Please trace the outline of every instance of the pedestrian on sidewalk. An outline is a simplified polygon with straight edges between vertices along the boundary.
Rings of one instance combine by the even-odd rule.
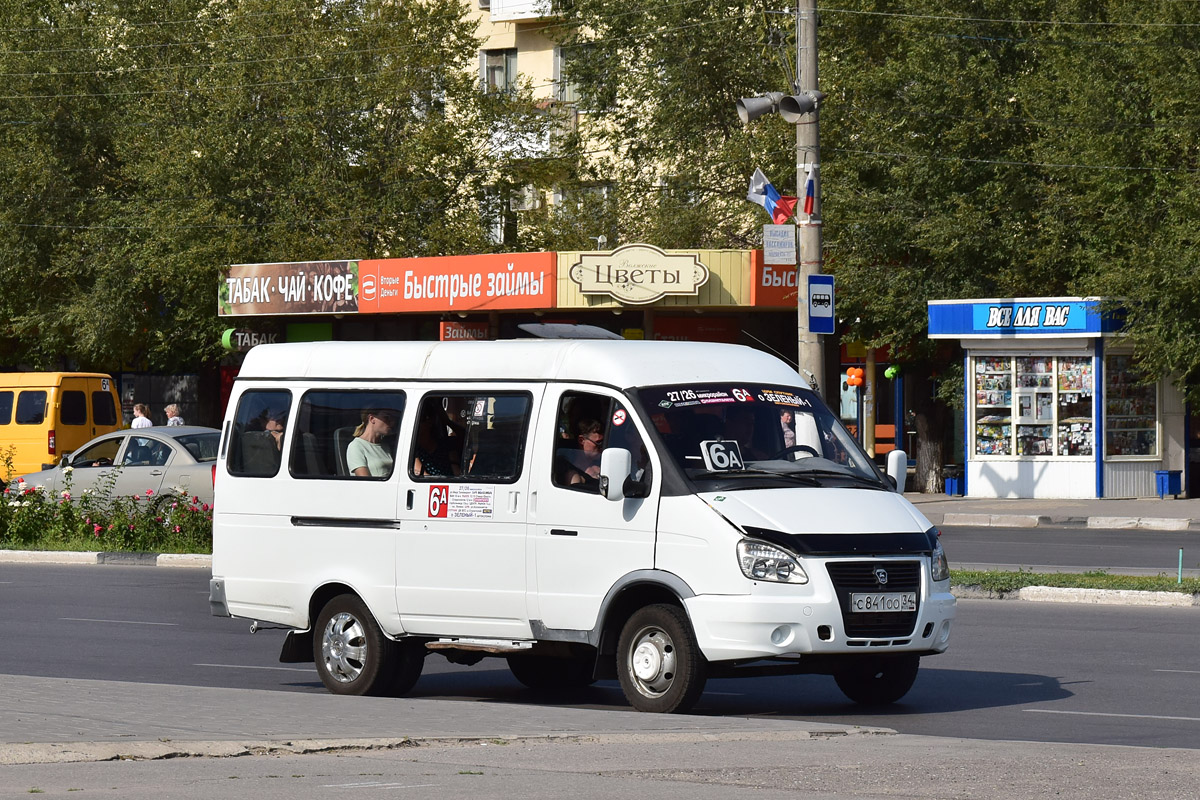
[[[141,403],[136,403],[133,408],[133,412],[134,416],[131,425],[132,428],[141,428],[154,426],[149,416],[150,412],[148,405]]]
[[[164,409],[167,416],[167,426],[182,426],[186,424],[180,413],[180,409],[177,404],[173,403],[166,405]]]

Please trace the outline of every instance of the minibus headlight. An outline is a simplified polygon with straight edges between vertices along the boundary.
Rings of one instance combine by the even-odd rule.
[[[939,541],[936,547],[931,554],[931,579],[936,582],[948,580],[950,577],[950,572],[945,552]]]
[[[806,584],[809,578],[794,556],[781,548],[755,540],[743,539],[737,545],[738,560],[742,572],[748,578],[754,580],[800,584]]]

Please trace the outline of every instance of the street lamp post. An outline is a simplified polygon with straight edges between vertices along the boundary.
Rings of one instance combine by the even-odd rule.
[[[737,102],[738,115],[744,124],[767,113],[777,112],[788,122],[796,125],[796,175],[797,195],[804,204],[806,183],[810,176],[812,181],[812,207],[805,220],[797,222],[798,261],[797,266],[797,321],[798,367],[819,392],[823,395],[824,367],[823,346],[819,335],[812,332],[809,318],[808,277],[822,272],[822,251],[818,107],[825,95],[819,91],[817,69],[816,0],[796,0],[796,76],[791,95],[775,92],[752,98],[743,98]]]

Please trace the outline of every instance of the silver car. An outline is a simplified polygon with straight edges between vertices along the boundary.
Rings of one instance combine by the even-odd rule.
[[[117,431],[96,437],[62,459],[54,468],[26,475],[19,479],[31,486],[40,486],[55,494],[65,488],[65,467],[71,466],[71,494],[78,497],[87,489],[95,489],[104,476],[114,471],[114,466],[120,467],[111,492],[114,496],[146,495],[149,490],[154,496],[179,489],[189,497],[197,497],[201,503],[213,504],[214,471],[219,447],[220,430],[198,426],[162,426]]]

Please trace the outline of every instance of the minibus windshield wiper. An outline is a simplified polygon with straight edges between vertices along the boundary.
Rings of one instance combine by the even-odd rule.
[[[693,480],[700,479],[720,479],[730,477],[767,477],[779,479],[801,479],[813,485],[820,485],[820,479],[807,473],[783,472],[771,470],[745,469],[731,470],[689,470],[689,475]]]
[[[866,476],[855,473],[824,469],[812,469],[797,473],[788,473],[800,477],[810,477],[819,483],[821,478],[835,478],[848,480],[874,489],[887,489],[888,487],[879,481]]]

